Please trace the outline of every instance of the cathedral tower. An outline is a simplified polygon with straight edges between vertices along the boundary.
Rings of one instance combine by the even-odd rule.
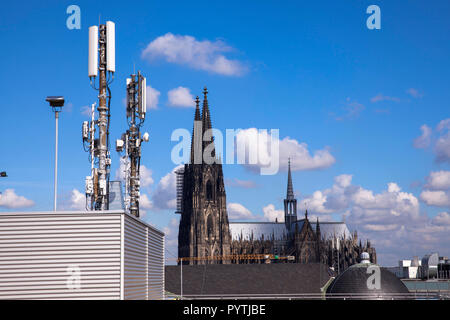
[[[284,199],[285,222],[287,228],[290,229],[291,224],[297,220],[297,201],[294,196],[294,195],[291,172],[290,163],[290,158],[288,161],[288,175],[287,192],[286,199]]]
[[[216,158],[214,142],[211,132],[212,127],[207,95],[208,91],[205,86],[202,112],[200,115],[199,100],[197,96],[191,145],[190,163],[184,166],[181,214],[178,239],[178,257],[202,258],[226,255],[230,255],[231,245],[231,238],[226,207],[226,197],[222,167],[220,160]],[[183,264],[221,263],[221,260],[190,259]]]

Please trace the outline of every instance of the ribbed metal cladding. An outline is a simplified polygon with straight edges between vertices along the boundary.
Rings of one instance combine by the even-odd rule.
[[[148,228],[148,295],[148,299],[164,299],[165,286],[164,281],[165,277],[164,274],[165,270],[164,265],[164,236],[157,230],[152,228]]]
[[[148,254],[147,239],[147,228],[142,224],[127,215],[125,218],[125,230],[124,239],[125,243],[124,260],[124,299],[147,299],[147,277],[148,263],[147,258]]]
[[[0,299],[164,299],[164,233],[121,211],[106,211],[104,212],[21,212],[0,214]]]
[[[0,299],[120,299],[120,256],[121,238],[120,213],[97,214],[89,213],[48,213],[31,212],[27,213],[0,213]]]
[[[125,227],[124,241],[125,245],[124,250],[124,299],[164,299],[164,235],[159,231],[143,223],[139,220],[129,215],[125,215],[124,223]]]

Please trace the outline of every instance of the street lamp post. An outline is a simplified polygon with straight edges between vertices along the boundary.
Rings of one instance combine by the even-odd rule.
[[[64,104],[64,97],[60,96],[49,96],[45,99],[47,100],[52,108],[52,110],[55,114],[55,157],[54,180],[54,211],[56,211],[57,203],[57,176],[58,154],[58,127],[59,111],[60,113]]]
[[[0,177],[8,177],[6,172],[5,171],[1,171],[3,172],[0,172]],[[1,191],[0,194],[2,194]]]

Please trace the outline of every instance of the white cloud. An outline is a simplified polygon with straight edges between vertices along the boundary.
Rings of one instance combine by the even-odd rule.
[[[308,208],[311,213],[322,214],[328,214],[341,212],[346,212],[345,216],[354,223],[360,225],[365,225],[372,230],[376,229],[375,225],[381,225],[394,224],[398,226],[411,219],[417,219],[419,215],[419,200],[411,193],[402,192],[399,186],[395,183],[387,183],[387,190],[377,194],[370,190],[357,186],[351,184],[351,175],[336,176],[334,185],[328,189],[315,191],[312,195],[306,197],[300,201],[300,206]]]
[[[318,190],[317,190],[311,196],[307,198],[302,200],[300,203],[300,208],[304,207],[316,213],[331,213],[335,210],[328,208],[325,207],[325,203],[327,202],[327,197],[322,191]]]
[[[421,126],[420,129],[422,131],[422,135],[415,139],[413,143],[414,147],[417,148],[426,148],[430,145],[431,141],[431,139],[432,129],[425,124]]]
[[[277,210],[273,204],[270,204],[264,207],[263,206],[263,211],[265,220],[272,222],[275,222],[276,219],[279,222],[284,222],[284,210]]]
[[[417,148],[426,148],[433,144],[433,150],[436,156],[435,161],[438,163],[446,162],[450,163],[450,117],[439,122],[434,133],[435,138],[433,138],[433,130],[425,124],[421,126],[422,135],[414,140],[414,146]]]
[[[115,175],[115,179],[119,180],[123,182],[124,182],[126,175],[126,171],[129,170],[129,164],[126,157],[120,157],[119,162],[119,166],[116,170]]]
[[[14,189],[6,189],[6,190],[1,193],[3,194],[0,194],[0,207],[4,207],[10,209],[23,208],[34,206],[34,201],[28,199],[22,196],[20,196],[16,194]]]
[[[420,98],[424,95],[418,91],[420,90],[418,90],[414,88],[410,88],[406,90],[407,91],[405,92],[414,98]]]
[[[158,104],[159,100],[160,93],[157,89],[150,87],[152,86],[147,86],[146,89],[146,105],[148,109],[157,109]]]
[[[236,135],[236,146],[238,159],[241,147],[245,147],[245,167],[253,171],[259,171],[259,169],[266,167],[273,161],[273,157],[278,157],[279,167],[284,170],[287,170],[289,157],[291,160],[291,169],[294,171],[321,169],[326,168],[335,163],[335,159],[330,153],[328,149],[317,150],[311,154],[306,143],[301,143],[294,139],[286,137],[281,140],[271,141],[272,138],[268,132],[263,130],[260,131],[255,128],[240,130]],[[279,154],[271,155],[271,143],[277,142],[279,146]],[[250,164],[250,160],[253,155],[256,163]]]
[[[152,185],[153,185],[154,181],[152,175],[153,174],[152,170],[147,168],[146,166],[141,164],[140,167],[140,183],[141,187],[148,187]],[[124,183],[126,175],[126,171],[129,170],[129,163],[125,157],[120,157],[120,162],[119,166],[116,170],[115,175],[115,179],[121,180],[124,185]]]
[[[86,210],[86,198],[85,194],[82,193],[76,189],[73,189],[71,192],[69,205],[70,209],[82,210]]]
[[[65,105],[64,110],[67,112],[72,112],[73,108],[73,103],[69,102]]]
[[[242,205],[238,203],[228,203],[227,206],[227,210],[229,218],[229,219],[234,220],[256,220],[259,218],[250,213],[252,212]]]
[[[428,205],[432,206],[441,207],[450,207],[450,171],[441,170],[441,171],[430,172],[429,176],[426,178],[427,182],[424,187],[426,189],[422,191],[420,197],[421,200]]]
[[[179,219],[175,218],[171,218],[167,226],[162,229],[165,235],[165,246],[166,254],[165,252],[166,265],[172,265],[176,264],[177,259],[178,255],[178,239],[179,223]]]
[[[176,209],[176,175],[175,171],[183,167],[183,165],[179,165],[173,169],[170,173],[166,174],[163,178],[161,178],[152,197],[153,204],[156,209]]]
[[[232,51],[232,48],[228,46],[222,41],[217,40],[213,42],[207,40],[199,41],[193,37],[188,35],[174,35],[171,32],[157,38],[148,44],[141,54],[142,58],[150,61],[157,58],[161,58],[169,62],[187,66],[191,68],[229,76],[237,76],[241,75],[246,71],[246,67],[239,61],[226,58],[223,53]]]
[[[448,130],[450,129],[450,118],[446,118],[448,119],[441,120],[437,126],[437,128],[436,129],[441,132],[441,131]]]
[[[194,99],[189,89],[181,86],[178,87],[169,91],[168,94],[169,105],[171,106],[180,107],[193,107],[195,106]]]
[[[226,179],[225,182],[227,186],[234,187],[238,187],[247,189],[256,188],[257,186],[257,185],[254,181],[250,180],[242,180],[235,178],[233,179]]]
[[[396,97],[388,96],[386,96],[380,93],[376,96],[370,99],[372,100],[369,100],[373,103],[379,102],[382,101],[387,101],[400,102],[400,99]]]
[[[446,162],[450,163],[450,132],[449,132],[445,135],[441,135],[436,142],[435,149],[434,149],[436,156],[436,162]]]
[[[153,207],[153,203],[148,197],[146,194],[141,193],[139,201],[139,208],[146,209],[152,209]]]
[[[415,255],[422,255],[431,251],[438,251],[443,255],[448,254],[448,244],[450,240],[450,227],[448,213],[444,212],[431,219],[425,213],[420,211],[419,199],[411,193],[404,192],[396,182],[388,183],[386,189],[378,193],[360,186],[351,184],[351,175],[343,175],[335,178],[335,182],[331,188],[319,190],[301,200],[299,204],[303,208],[306,202],[310,216],[316,215],[324,222],[324,216],[332,214],[335,218],[340,215],[346,222],[351,230],[357,230],[360,239],[370,239],[372,245],[376,247],[378,260],[382,265],[395,265],[398,260]]]
[[[346,120],[348,119],[350,120],[359,117],[360,113],[365,110],[365,106],[357,101],[353,101],[348,97],[345,104],[343,108],[344,114],[337,116],[333,113],[330,114],[334,116],[335,116],[335,120],[340,121]]]
[[[335,184],[340,187],[345,188],[350,186],[351,184],[352,179],[352,175],[347,174],[343,174],[338,176],[333,180],[335,180]]]
[[[153,185],[154,181],[152,177],[152,170],[147,168],[146,166],[141,164],[140,167],[140,183],[142,187],[147,187]]]
[[[371,225],[373,224],[367,224],[366,226],[365,224],[365,229],[371,231],[392,231],[398,229],[398,226],[395,224],[391,224],[383,225],[377,224]]]
[[[92,107],[87,105],[86,106],[82,106],[81,109],[81,114],[87,117],[91,118],[92,116]],[[95,110],[94,111],[95,113]]]
[[[435,216],[432,220],[433,224],[438,225],[446,225],[450,226],[450,214],[447,212],[440,212],[439,214]]]
[[[438,190],[439,191],[423,190],[420,196],[420,199],[428,205],[432,206],[443,207],[450,207],[450,197],[449,192]]]
[[[440,170],[442,171],[430,172],[430,174],[427,178],[427,183],[425,186],[425,188],[433,190],[445,190],[450,189],[450,171]]]

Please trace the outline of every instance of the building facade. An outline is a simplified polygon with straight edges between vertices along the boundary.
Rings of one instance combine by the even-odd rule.
[[[190,163],[185,165],[183,169],[177,172],[177,213],[181,214],[178,239],[178,256],[185,259],[184,264],[225,263],[266,263],[267,259],[253,259],[251,255],[269,255],[291,258],[278,261],[292,261],[300,263],[314,263],[321,262],[338,270],[344,270],[349,266],[357,263],[362,252],[369,252],[372,263],[376,263],[376,252],[368,240],[364,244],[358,240],[357,232],[351,233],[344,222],[328,222],[310,221],[307,210],[300,220],[297,215],[297,200],[294,194],[290,163],[288,171],[287,193],[284,202],[284,222],[228,222],[224,181],[221,161],[215,154],[214,140],[208,131],[212,128],[206,88],[205,87],[202,113],[200,113],[199,100],[197,96],[191,147]],[[209,155],[209,160],[202,158],[204,154]]]

